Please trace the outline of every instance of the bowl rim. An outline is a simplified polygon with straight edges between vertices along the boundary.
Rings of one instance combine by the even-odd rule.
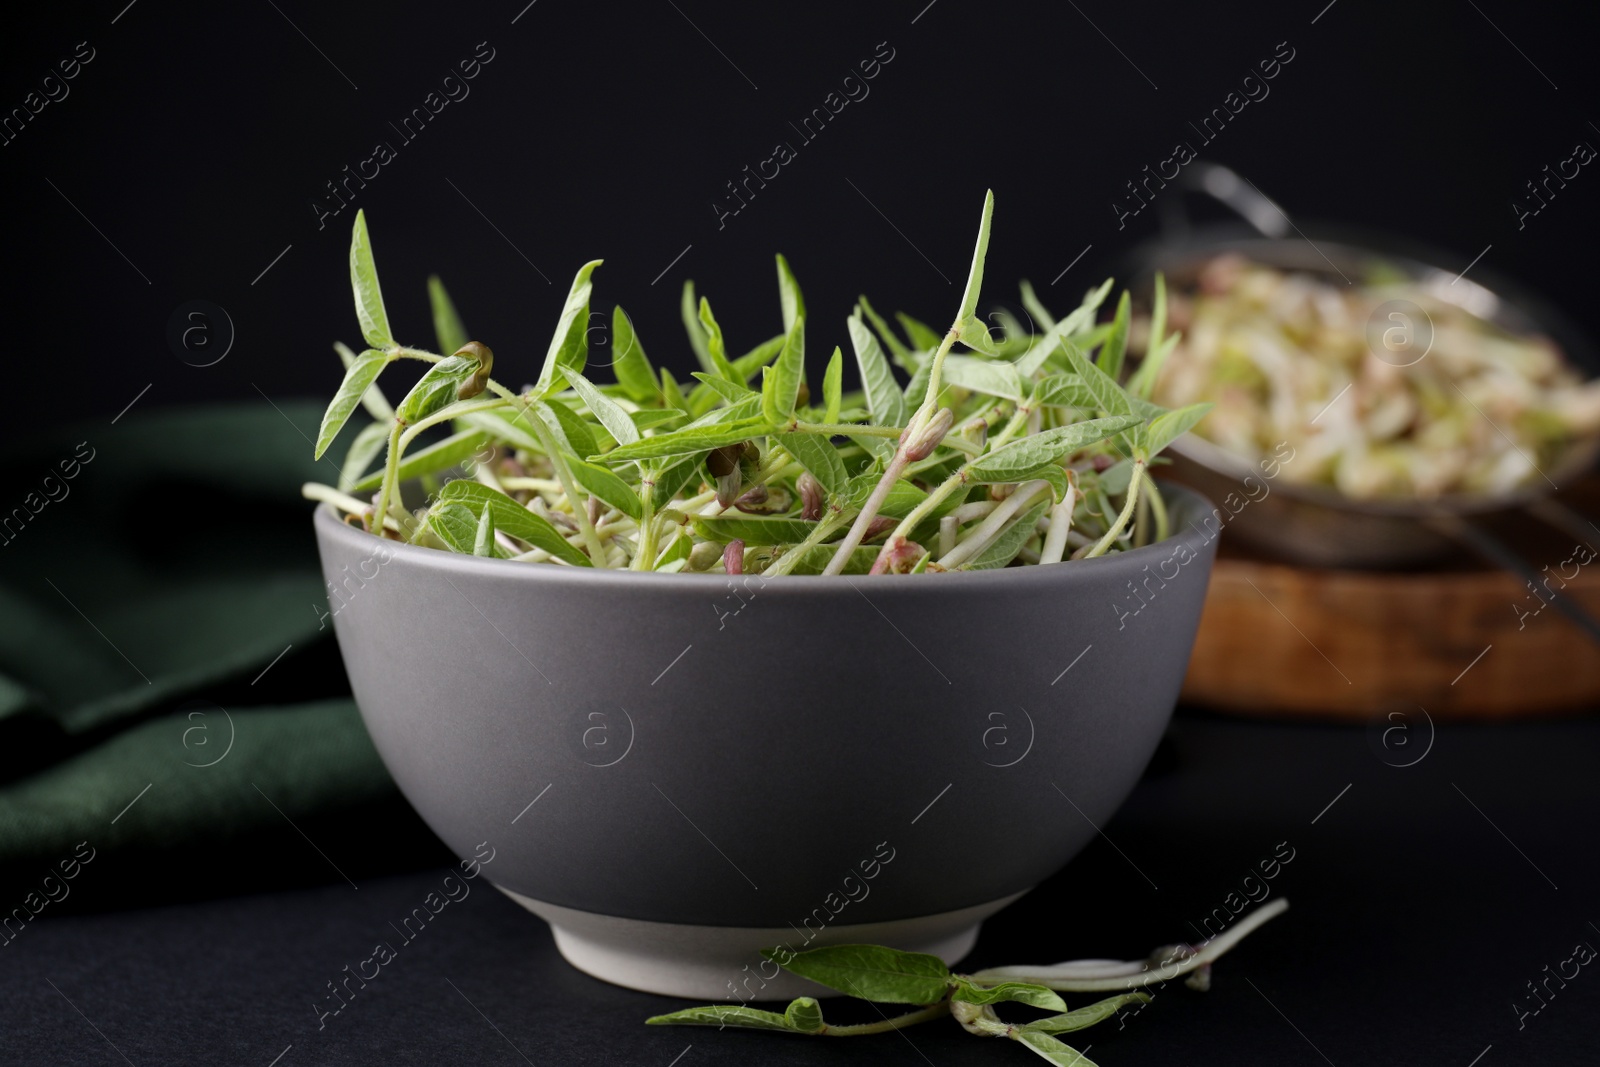
[[[1019,581],[1074,582],[1075,575],[1112,568],[1138,570],[1194,539],[1194,523],[1221,510],[1195,488],[1163,479],[1161,488],[1176,522],[1167,539],[1112,555],[1074,561],[1072,566],[1029,566],[943,573],[928,587],[921,581],[896,582],[888,579],[907,576],[871,575],[785,575],[768,578],[758,574],[740,576],[747,582],[758,579],[763,591],[778,590],[793,594],[809,589],[834,594],[859,590],[856,579],[871,580],[874,594],[958,585],[964,588],[991,586],[1009,588]],[[725,573],[671,573],[557,565],[507,566],[512,561],[464,555],[386,539],[381,542],[399,557],[422,566],[477,577],[499,576],[497,580],[599,586],[622,584],[699,593],[710,590],[725,591],[732,582]],[[317,535],[369,555],[366,546],[377,541],[371,533],[343,521],[331,504],[321,503],[314,509],[313,522]]]

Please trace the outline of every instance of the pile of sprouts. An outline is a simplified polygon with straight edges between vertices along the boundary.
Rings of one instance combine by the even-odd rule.
[[[348,445],[336,485],[308,484],[302,491],[375,534],[415,545],[518,562],[645,571],[778,575],[939,572],[1067,562],[1135,548],[1169,536],[1168,510],[1149,469],[1163,448],[1194,425],[1211,406],[1202,402],[1169,411],[1149,399],[1162,364],[1179,339],[1166,331],[1165,290],[1158,282],[1145,356],[1124,383],[1131,307],[1126,292],[1104,322],[1097,320],[1113,285],[1109,280],[1058,320],[1024,281],[1021,300],[1033,328],[1000,311],[993,331],[976,315],[993,210],[992,192],[986,199],[969,278],[952,325],[942,334],[901,313],[898,332],[862,297],[845,324],[861,389],[843,392],[844,351],[834,346],[816,389],[806,379],[807,309],[787,260],[777,256],[782,332],[735,356],[708,302],[685,285],[682,316],[699,369],[687,383],[652,365],[621,306],[612,312],[612,383],[586,377],[593,261],[578,270],[535,383],[514,392],[494,379],[491,347],[469,338],[442,284],[429,280],[439,353],[399,344],[391,334],[363,213],[355,221],[350,260],[357,313],[368,348],[358,354],[338,344],[346,374],[321,424],[315,451],[320,459],[360,405],[373,417]],[[403,359],[429,365],[399,403],[391,406],[376,383],[386,367]]]

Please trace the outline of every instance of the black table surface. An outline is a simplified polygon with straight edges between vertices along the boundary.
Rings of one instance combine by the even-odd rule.
[[[1376,744],[1372,728],[1232,721],[1182,714],[1129,802],[1075,862],[987,925],[966,968],[1087,957],[1138,958],[1162,944],[1195,939],[1206,915],[1263,889],[1293,905],[1217,965],[1209,993],[1169,983],[1140,1014],[1071,1035],[1096,1063],[1109,1067],[1155,1064],[1429,1064],[1494,1067],[1510,1064],[1600,1064],[1600,974],[1577,962],[1600,947],[1600,790],[1595,786],[1600,720],[1466,725],[1414,723],[1405,748]],[[645,1028],[643,1018],[688,1003],[617,988],[580,974],[561,960],[545,925],[479,880],[468,898],[450,905],[337,1015],[318,1020],[328,983],[367,955],[443,878],[441,868],[291,890],[121,911],[44,916],[0,952],[0,1064],[277,1064],[633,1064],[656,1067],[759,1063],[1022,1064],[1039,1061],[1018,1044],[970,1037],[946,1019],[900,1033],[839,1040],[692,1028]],[[970,841],[970,862],[983,863],[984,842]],[[175,890],[192,871],[166,871]]]

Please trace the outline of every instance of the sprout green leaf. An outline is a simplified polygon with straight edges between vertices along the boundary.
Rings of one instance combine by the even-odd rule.
[[[763,370],[763,410],[770,422],[779,424],[792,417],[795,411],[799,388],[804,376],[804,346],[805,320],[803,316],[796,318],[788,331],[784,347],[776,362]]]
[[[758,546],[788,544],[803,541],[815,526],[813,522],[791,518],[740,515],[735,513],[716,517],[695,515],[689,519],[696,533],[705,539],[724,543],[737,539],[749,546]]]
[[[1095,401],[1097,408],[1109,415],[1120,415],[1129,413],[1132,409],[1129,398],[1118,383],[1101,368],[1089,360],[1072,343],[1062,340],[1071,367]]]
[[[591,413],[619,444],[630,444],[640,439],[639,431],[626,410],[591,383],[581,373],[570,369],[566,374],[568,382],[576,393],[580,396]]]
[[[784,334],[788,335],[793,332],[795,323],[806,316],[805,303],[798,283],[785,257],[778,253],[776,258]]]
[[[946,383],[989,396],[1017,401],[1023,400],[1026,392],[1020,376],[1012,365],[1007,363],[980,359],[968,356],[952,355],[946,358],[942,372]]]
[[[803,1034],[820,1034],[825,1028],[820,1006],[814,998],[803,997],[792,1001],[783,1014],[745,1007],[720,1006],[698,1007],[652,1017],[646,1021],[648,1025],[692,1025],[780,1031]]]
[[[1096,1067],[1096,1064],[1074,1048],[1043,1032],[1024,1030],[1016,1031],[1014,1038],[1035,1053],[1057,1067]]]
[[[911,350],[898,337],[887,323],[876,311],[864,295],[858,298],[857,315],[852,317],[864,316],[870,323],[878,338],[898,363],[902,363],[911,354]]]
[[[974,316],[981,290],[985,264],[990,238],[994,205],[994,193],[990,189],[986,194],[973,258],[959,310],[954,318],[959,324]]]
[[[636,520],[642,516],[643,505],[638,494],[631,485],[606,467],[572,458],[568,465],[575,481],[590,494]]]
[[[1033,390],[1033,404],[1041,406],[1058,406],[1084,409],[1096,407],[1098,400],[1077,374],[1055,374],[1036,381]]]
[[[1162,413],[1151,421],[1144,431],[1142,443],[1149,456],[1158,453],[1197,424],[1214,406],[1209,401]]]
[[[374,383],[361,395],[361,404],[373,418],[382,422],[387,422],[393,418],[394,412],[378,385]],[[358,359],[357,355],[341,342],[337,342],[333,345],[343,365],[347,370]]]
[[[1102,344],[1096,361],[1098,366],[1112,379],[1118,379],[1121,375],[1129,335],[1131,312],[1131,303],[1129,294],[1125,291],[1120,298],[1110,331]]]
[[[693,352],[702,366],[709,366],[710,358],[706,334],[698,316],[698,305],[692,280],[686,280],[682,290],[680,304],[680,315]]]
[[[744,384],[732,367],[726,355],[726,348],[721,328],[713,314],[708,300],[702,296],[699,303],[698,314],[699,320],[704,329],[706,342],[706,357],[702,367],[707,373],[714,374],[731,383],[738,385]]]
[[[1136,992],[1110,997],[1078,1009],[1031,1022],[1024,1025],[1025,1030],[1051,1034],[1067,1032],[1085,1028],[1105,1020],[1129,1004],[1150,1002],[1150,994]]]
[[[396,417],[403,425],[413,425],[455,401],[462,385],[474,377],[480,367],[477,360],[459,356],[449,356],[430,366],[396,408]]]
[[[756,394],[745,385],[737,384],[717,375],[708,374],[704,372],[693,372],[694,377],[725,401],[732,403],[738,402],[748,396]]]
[[[918,351],[927,352],[936,349],[941,343],[941,337],[939,333],[921,321],[903,312],[896,312],[896,319],[901,324],[912,344]]]
[[[643,438],[631,444],[621,446],[602,457],[591,454],[588,458],[592,461],[603,459],[611,462],[677,456],[708,451],[713,448],[735,443],[756,435],[768,432],[772,427],[760,416],[727,423],[690,427],[668,433]]]
[[[472,529],[476,531],[478,512],[494,509],[497,529],[508,536],[545,551],[567,563],[577,566],[591,566],[591,561],[569,543],[550,521],[529,510],[505,494],[469,479],[454,479],[440,490],[439,501],[465,507],[472,516]]]
[[[823,383],[824,411],[823,422],[833,424],[838,421],[842,400],[842,350],[836,346],[826,368]]]
[[[385,423],[373,422],[363,428],[352,441],[339,470],[338,489],[347,492],[362,478],[375,458],[382,453],[388,438],[389,428]]]
[[[479,517],[472,554],[481,557],[491,557],[497,555],[495,537],[495,531],[492,508],[485,508]]]
[[[611,370],[627,396],[636,403],[648,403],[660,397],[660,389],[653,370],[629,318],[620,305],[613,308],[611,338],[614,354]]]
[[[908,952],[872,945],[834,945],[791,954],[777,950],[764,950],[763,955],[791,972],[843,993],[880,1003],[929,1004],[943,999],[948,995],[952,979],[951,973],[939,957],[929,954]]]
[[[990,480],[1015,480],[1030,470],[1139,424],[1143,420],[1133,415],[1118,415],[1059,427],[1024,437],[982,457],[971,465],[970,470],[974,477]]]
[[[345,425],[354,409],[388,362],[386,354],[375,349],[367,349],[350,364],[339,387],[324,414],[314,449],[314,458],[320,459]]]
[[[577,272],[562,310],[534,391],[537,396],[543,397],[561,389],[565,382],[565,370],[572,369],[581,372],[586,365],[589,300],[592,290],[591,275],[604,261],[594,260],[586,264]]]
[[[394,344],[376,271],[370,239],[363,210],[358,210],[353,228],[349,257],[351,278],[358,319],[363,335],[372,347],[383,349]]]
[[[1066,1012],[1066,1004],[1057,993],[1045,986],[1030,983],[1014,982],[1004,982],[994,985],[981,985],[959,975],[950,999],[980,1005],[991,1005],[1010,1002],[1022,1003],[1033,1007],[1061,1012]]]
[[[859,316],[852,316],[848,322],[848,328],[856,355],[858,370],[869,411],[875,424],[882,426],[900,426],[904,424],[906,402],[877,340]]]
[[[837,449],[826,440],[814,434],[792,433],[778,435],[779,444],[819,481],[830,495],[838,495],[844,491],[848,482],[848,477]]]
[[[565,403],[552,397],[531,403],[531,408],[555,434],[557,442],[573,457],[590,457],[599,452],[599,446],[588,424]]]
[[[428,289],[435,333],[441,351],[454,353],[467,344],[470,339],[439,275],[431,275],[428,280]]]
[[[453,553],[473,555],[479,525],[478,518],[471,509],[461,503],[442,501],[435,504],[428,512],[428,525],[433,532]]]
[[[1024,308],[1033,319],[1036,325],[1047,332],[1053,327],[1056,321],[1050,312],[1043,305],[1030,282],[1025,279],[1019,283],[1020,297]]]

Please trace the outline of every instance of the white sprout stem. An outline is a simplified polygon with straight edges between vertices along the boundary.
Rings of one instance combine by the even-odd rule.
[[[511,476],[502,479],[502,484],[509,490],[529,490],[539,492],[559,492],[561,488],[560,484],[557,480],[532,477]]]
[[[361,515],[373,507],[370,503],[320,483],[305,483],[301,488],[301,496],[307,499],[331,504],[342,511],[350,514]],[[399,523],[391,516],[385,516],[384,526],[400,532]]]
[[[400,532],[404,533],[411,520],[400,503],[399,472],[401,458],[411,443],[423,430],[463,414],[492,409],[501,405],[501,401],[492,399],[481,402],[471,403],[457,402],[409,426],[396,419],[391,431],[377,508],[387,519],[392,513],[390,507],[398,508],[401,513],[395,517],[401,522]]]
[[[460,401],[451,404],[411,424],[404,424],[404,432],[401,439],[403,453],[421,432],[441,423],[466,415],[509,407],[501,398],[492,397],[480,400]]]
[[[660,537],[660,515],[647,512],[634,547],[634,555],[629,569],[636,571],[649,570]]]
[[[1152,970],[1150,960],[1121,962],[1093,960],[1073,961],[1056,965],[999,967],[980,971],[970,977],[981,982],[1017,981],[1043,985],[1058,991],[1096,992],[1121,990],[1164,983],[1215,961],[1255,930],[1288,909],[1288,900],[1281,898],[1252,911],[1220,936],[1203,943],[1194,955]]]
[[[406,346],[394,346],[387,350],[387,354],[392,358],[402,357],[435,363],[443,361],[446,357],[429,351]]]
[[[597,534],[603,538],[611,538],[636,531],[637,523],[630,517],[622,516],[618,513],[612,512],[616,517],[608,516],[603,518],[601,523],[597,527]]]
[[[400,453],[402,449],[403,424],[396,420],[390,432],[384,472],[374,512],[381,529],[389,520],[389,507],[391,499],[399,496],[397,484]]]
[[[920,428],[933,415],[937,407],[937,400],[942,388],[941,378],[944,361],[955,341],[959,339],[960,322],[951,325],[934,355],[924,401],[912,423]]]
[[[967,485],[967,468],[971,465],[969,460],[936,488],[915,508],[904,518],[885,540],[881,554],[906,537],[935,509],[953,492]],[[1013,415],[1006,426],[989,444],[990,451],[997,450],[1026,422],[1025,408]]]
[[[956,521],[958,526],[967,522],[984,517],[997,508],[1000,502],[996,500],[983,500],[965,503],[954,509],[950,514]]]
[[[959,530],[959,518],[953,513],[941,518],[939,532],[939,555],[943,556],[954,550],[957,544],[957,537]]]
[[[1170,534],[1170,518],[1159,488],[1147,469],[1142,474],[1146,489],[1146,496],[1149,501],[1155,517],[1155,541],[1164,541]]]
[[[910,420],[880,481],[862,508],[851,528],[823,573],[827,575],[840,574],[863,539],[867,530],[882,504],[908,464],[906,453],[907,444],[918,437],[934,417],[941,388],[941,375],[944,361],[959,334],[959,322],[948,330],[933,357],[924,401]],[[882,562],[887,552],[915,525],[908,515],[885,541],[876,562]],[[944,496],[954,489],[948,481],[944,487]]]
[[[1126,494],[1125,504],[1117,519],[1104,535],[1087,554],[1085,558],[1092,558],[1102,555],[1122,532],[1133,514],[1138,499],[1144,466],[1143,461],[1136,461]]]
[[[993,542],[1016,516],[1042,492],[1050,492],[1051,483],[1043,478],[1023,483],[1003,502],[997,507],[951,552],[942,556],[938,562],[947,569],[954,569],[976,556]]]
[[[473,468],[473,475],[478,482],[501,493],[506,493],[506,490],[499,479],[486,463],[474,463]]]
[[[882,477],[863,506],[846,536],[840,543],[833,557],[822,573],[826,575],[837,575],[843,572],[853,553],[863,540],[868,527],[898,480],[907,462],[904,445],[900,445],[887,465]]]
[[[1062,561],[1070,531],[1076,496],[1074,489],[1070,485],[1064,499],[1053,506],[1050,513],[1048,532],[1040,554],[1039,564],[1054,564]]]

